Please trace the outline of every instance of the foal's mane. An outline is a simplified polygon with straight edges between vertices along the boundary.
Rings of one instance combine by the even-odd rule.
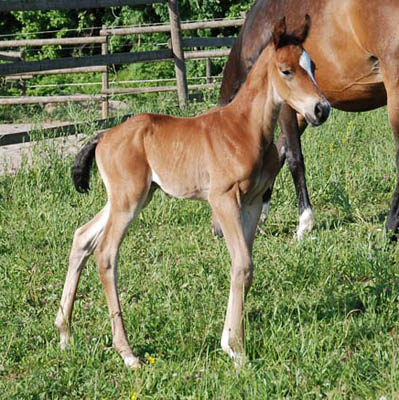
[[[277,49],[291,45],[300,46],[301,46],[303,42],[302,38],[298,37],[295,33],[291,33],[287,34],[284,34],[280,39],[278,43]],[[259,52],[258,56],[258,58],[260,54]],[[270,44],[270,39],[269,42]]]

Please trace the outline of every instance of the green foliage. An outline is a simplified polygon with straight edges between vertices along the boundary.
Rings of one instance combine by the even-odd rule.
[[[133,25],[168,23],[169,19],[167,4],[155,4],[146,6],[132,7],[127,6],[102,9],[55,11],[19,11],[5,14],[4,18],[0,21],[0,34],[6,35],[15,34],[17,39],[57,37],[62,38],[98,35],[99,29],[104,25],[111,27]],[[179,0],[181,21],[236,17],[249,8],[251,1],[189,0]],[[79,87],[79,86],[66,87],[65,84],[84,82],[101,82],[100,75],[81,75],[85,78],[74,75],[68,76],[59,76],[36,77],[28,81],[28,86],[45,85],[57,85],[28,89],[27,95],[44,95],[82,93],[99,93],[98,86]],[[143,35],[115,36],[110,39],[110,52],[144,51],[165,48],[170,35],[159,33]],[[169,79],[174,77],[174,65],[170,63],[142,63],[126,66],[117,66],[115,78],[127,80]],[[44,46],[40,48],[25,48],[25,59],[32,60],[54,59],[54,58],[100,54],[101,44],[79,46]],[[188,37],[197,36],[230,36],[238,33],[238,28],[224,28],[193,31],[185,31],[184,35]],[[198,62],[191,62],[187,64],[188,76],[192,78],[204,76],[204,63]],[[214,72],[218,73],[222,71],[224,60],[214,60]],[[2,85],[2,94],[12,95],[19,94],[19,90],[9,90]],[[53,31],[48,33],[42,32]]]
[[[231,6],[228,12],[228,16],[233,18],[237,18],[242,16],[242,14],[248,12],[250,8],[252,5],[252,1],[247,1],[249,0],[245,1],[239,2],[238,3]]]
[[[182,21],[189,20],[199,20],[216,18],[225,17],[222,13],[225,8],[223,8],[219,0],[208,0],[204,1],[192,0],[179,0],[179,8],[180,16]],[[161,4],[155,4],[153,7],[160,18],[162,22],[167,22],[169,18],[167,7]]]
[[[112,348],[111,325],[103,292],[92,259],[82,274],[72,324],[73,340],[70,349],[61,353],[53,324],[60,299],[73,232],[101,209],[105,201],[105,192],[97,172],[93,173],[91,191],[85,196],[75,193],[70,180],[71,159],[63,157],[48,144],[34,155],[33,166],[13,175],[0,177],[0,391],[3,399],[69,399],[145,400],[200,399],[396,399],[399,395],[398,331],[399,315],[397,245],[386,240],[384,222],[395,182],[394,149],[385,110],[357,115],[333,111],[329,121],[320,128],[308,130],[303,138],[309,188],[316,215],[316,227],[303,242],[297,243],[292,236],[297,222],[295,192],[286,168],[280,173],[275,186],[270,217],[254,244],[255,280],[246,300],[245,314],[247,362],[239,372],[234,370],[232,363],[220,349],[220,340],[228,294],[230,261],[224,242],[213,237],[210,231],[210,211],[205,203],[171,199],[158,192],[130,230],[120,251],[119,290],[130,344],[145,364],[138,372],[128,371]],[[172,102],[166,93],[150,106],[152,111],[178,114],[175,97]],[[132,112],[149,111],[150,97],[138,96],[143,103],[132,106]],[[191,114],[198,112],[201,105],[192,105]],[[75,119],[84,119],[87,111]]]
[[[19,23],[20,27],[17,37],[19,39],[29,39],[41,37],[40,32],[47,31],[57,31],[55,37],[65,37],[68,30],[75,25],[76,16],[76,12],[49,10],[51,11],[16,11],[11,13]],[[26,55],[28,59],[37,60],[48,58],[54,58],[60,55],[60,48],[56,46],[43,46],[40,52],[33,49],[27,49]]]

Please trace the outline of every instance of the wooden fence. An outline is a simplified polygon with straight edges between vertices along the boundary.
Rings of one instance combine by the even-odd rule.
[[[9,49],[0,53],[0,59],[14,62],[0,64],[0,76],[5,76],[9,79],[25,79],[35,75],[102,72],[102,88],[101,93],[94,95],[54,96],[29,96],[0,98],[0,105],[51,103],[57,103],[71,101],[85,101],[89,100],[102,101],[103,118],[108,118],[108,98],[114,94],[132,94],[162,91],[177,91],[180,105],[184,105],[187,101],[189,89],[202,89],[213,87],[209,79],[205,85],[187,85],[187,80],[185,68],[185,59],[198,59],[227,56],[230,49],[184,50],[199,47],[204,48],[229,47],[233,44],[234,38],[182,38],[181,30],[190,30],[239,26],[243,23],[243,19],[180,23],[177,0],[168,0],[169,17],[170,21],[168,25],[143,26],[136,27],[116,28],[102,27],[98,36],[88,37],[40,39],[22,40],[6,40],[0,41],[0,50]],[[170,60],[175,62],[176,86],[165,86],[134,88],[109,88],[108,67],[112,65],[140,62],[150,62]],[[166,2],[166,0],[18,0],[8,1],[0,1],[0,11],[64,9],[147,4],[158,2]],[[67,57],[59,59],[36,61],[21,61],[22,53],[9,50],[30,46],[35,47],[47,45],[67,45],[95,44],[101,44],[101,55],[74,57]],[[119,53],[109,54],[109,41],[112,36],[156,33],[161,32],[170,32],[171,36],[167,49],[128,53]]]

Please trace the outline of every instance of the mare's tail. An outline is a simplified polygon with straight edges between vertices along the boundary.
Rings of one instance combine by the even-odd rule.
[[[85,193],[89,190],[90,170],[92,166],[95,155],[95,150],[104,132],[98,134],[86,144],[76,156],[74,164],[72,168],[72,177],[76,190],[81,193]]]

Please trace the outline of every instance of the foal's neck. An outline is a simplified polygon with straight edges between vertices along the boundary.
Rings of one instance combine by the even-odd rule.
[[[231,107],[235,115],[243,115],[248,124],[248,134],[263,137],[267,143],[271,143],[273,139],[274,130],[281,104],[275,99],[275,95],[272,83],[269,75],[270,61],[275,51],[273,45],[269,45],[263,51],[234,99],[227,107]]]

